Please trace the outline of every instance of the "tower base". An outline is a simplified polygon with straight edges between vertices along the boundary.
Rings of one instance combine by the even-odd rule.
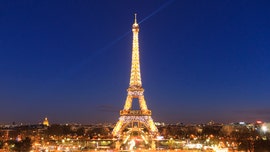
[[[120,137],[125,128],[146,128],[151,135],[155,136],[158,132],[158,130],[154,123],[152,118],[150,117],[152,116],[131,116],[127,115],[129,116],[120,116],[119,120],[114,128],[113,133],[112,131],[113,136]]]
[[[140,145],[143,146],[148,149],[150,148],[154,150],[155,148],[155,141],[154,141],[158,132],[158,130],[154,124],[153,119],[149,116],[133,116],[127,115],[129,116],[120,116],[119,120],[116,125],[113,131],[113,136],[117,137],[118,143],[119,144],[115,147],[120,149],[120,145],[130,145],[130,143],[134,140],[140,141]]]

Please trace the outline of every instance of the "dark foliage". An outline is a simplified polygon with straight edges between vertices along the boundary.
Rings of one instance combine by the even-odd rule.
[[[259,140],[255,141],[254,146],[254,152],[270,152],[270,140],[269,139],[267,140]]]

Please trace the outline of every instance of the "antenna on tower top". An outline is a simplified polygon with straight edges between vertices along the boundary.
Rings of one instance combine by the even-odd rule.
[[[137,14],[136,13],[134,14],[135,18],[135,22],[133,23],[137,24]]]

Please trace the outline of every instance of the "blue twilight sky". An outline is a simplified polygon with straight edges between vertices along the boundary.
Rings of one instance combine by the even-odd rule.
[[[253,121],[257,120],[270,121],[270,13],[269,9],[270,1],[266,0],[210,0],[204,1],[198,0],[66,0],[0,0],[0,123],[39,123],[47,116],[51,123],[75,122],[86,124],[100,122],[116,122],[119,117],[119,111],[123,108],[127,92],[129,81],[131,58],[132,38],[131,27],[134,20],[134,13],[137,13],[140,24],[140,31],[139,35],[142,79],[148,108],[152,111],[154,121],[192,123],[203,123],[213,120],[217,122]]]

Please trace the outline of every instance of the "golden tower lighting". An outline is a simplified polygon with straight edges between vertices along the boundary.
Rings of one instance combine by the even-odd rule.
[[[135,18],[134,23],[132,26],[133,37],[132,50],[132,57],[131,68],[130,81],[129,86],[127,90],[127,97],[125,102],[124,109],[120,111],[120,117],[117,123],[112,132],[113,136],[117,137],[121,137],[123,134],[124,129],[128,128],[130,130],[142,131],[143,130],[139,128],[146,128],[148,131],[150,136],[153,137],[157,135],[158,131],[157,127],[155,125],[151,116],[152,115],[151,110],[148,110],[144,96],[144,90],[142,86],[141,76],[140,69],[139,43],[138,37],[139,31],[139,25],[137,22],[136,15],[135,13]],[[140,108],[140,110],[132,110],[132,103],[133,99],[138,99]]]

